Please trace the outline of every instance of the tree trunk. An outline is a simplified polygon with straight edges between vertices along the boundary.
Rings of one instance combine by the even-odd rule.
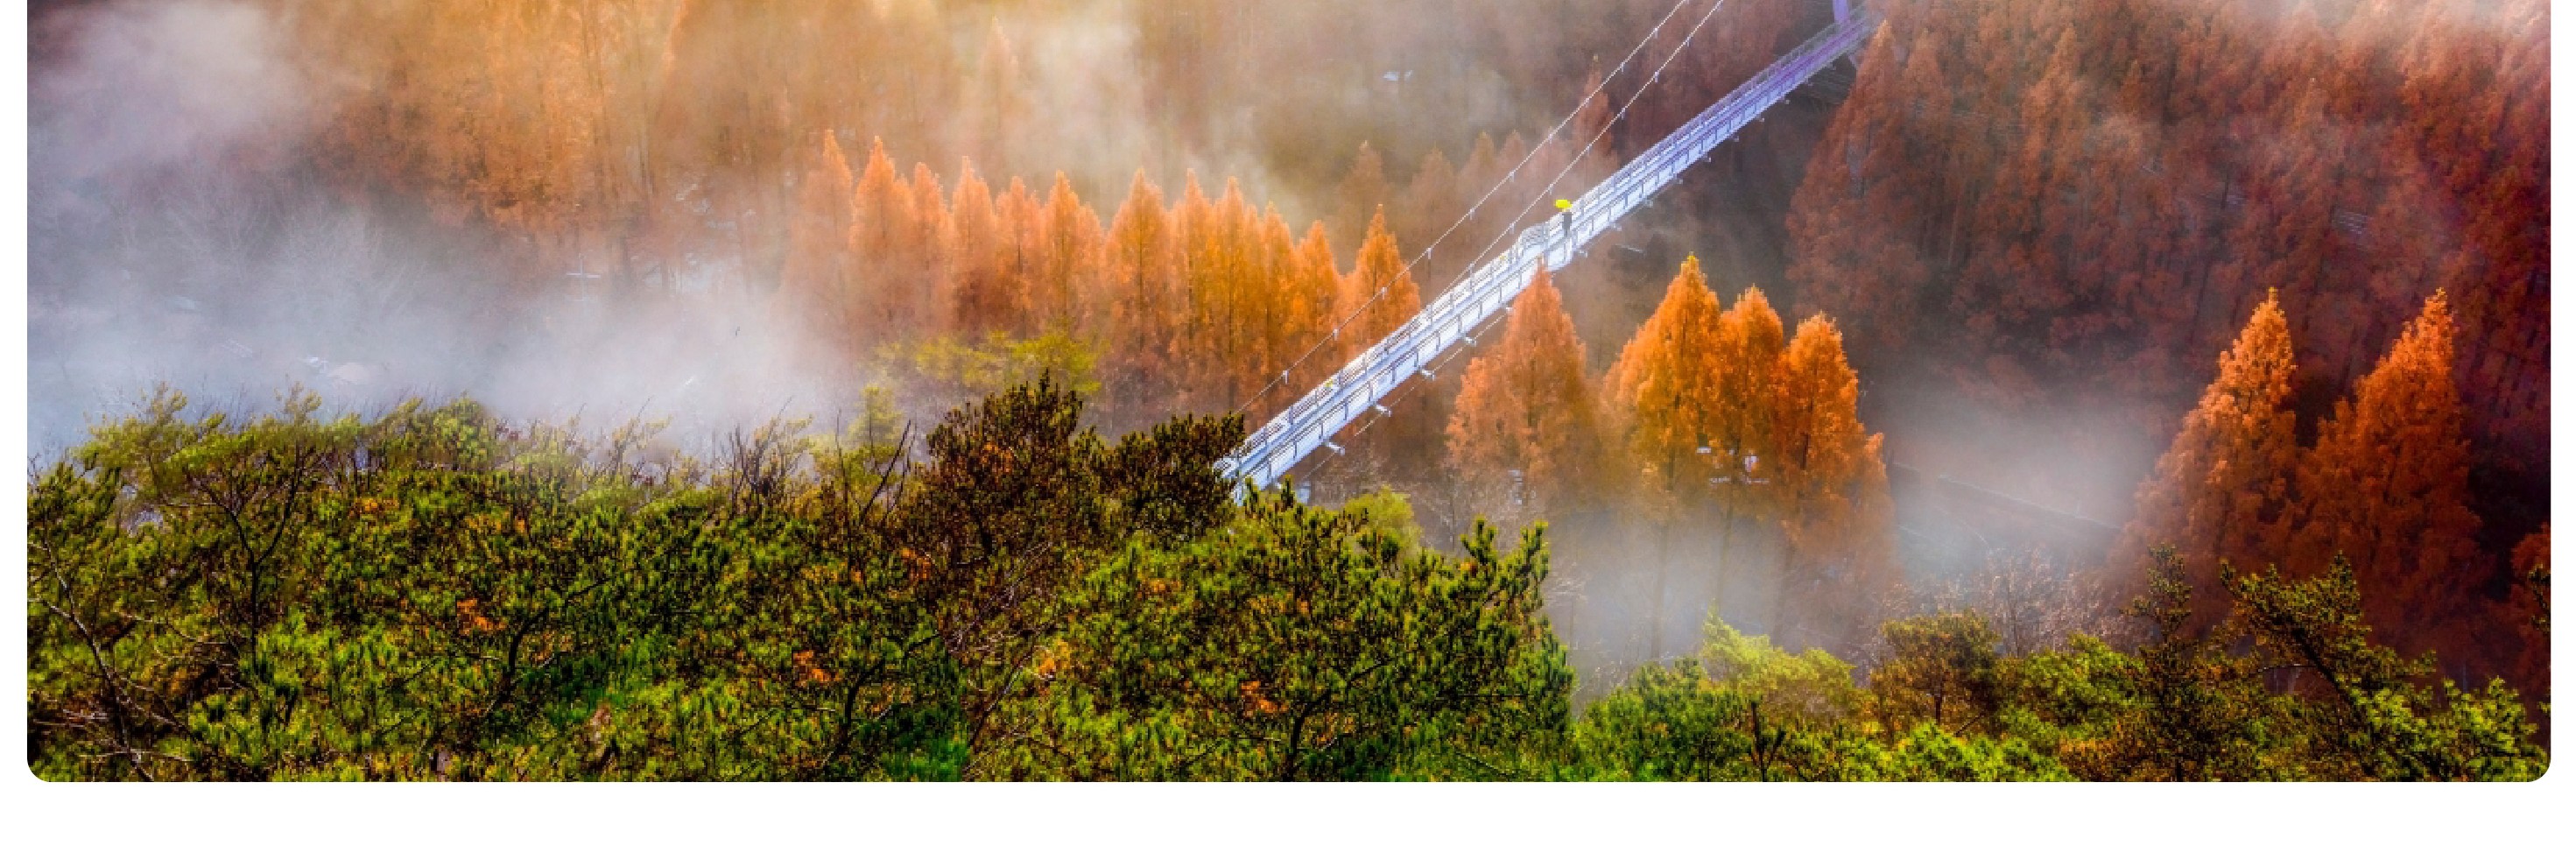
[[[1797,559],[1795,545],[1784,533],[1777,577],[1775,581],[1769,625],[1769,633],[1777,643],[1786,648],[1786,610],[1790,581],[1795,573]]]
[[[1670,537],[1673,519],[1667,517],[1659,522],[1655,577],[1653,584],[1653,603],[1650,618],[1649,651],[1648,663],[1659,663],[1664,659],[1663,640],[1666,617],[1666,599],[1668,576],[1670,565]]]

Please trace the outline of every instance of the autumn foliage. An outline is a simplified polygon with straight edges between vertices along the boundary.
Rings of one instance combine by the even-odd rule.
[[[1601,489],[1603,447],[1599,416],[1583,345],[1553,281],[1542,270],[1514,303],[1499,345],[1469,363],[1446,433],[1449,466],[1460,484],[1477,489],[1483,512],[1491,514],[1544,513],[1578,504]]]
[[[1858,417],[1858,384],[1832,320],[1814,316],[1785,339],[1781,322],[1759,289],[1747,288],[1725,309],[1694,257],[1683,262],[1661,305],[1630,339],[1597,388],[1586,380],[1583,350],[1552,281],[1542,274],[1516,303],[1501,344],[1471,362],[1447,431],[1449,465],[1492,511],[1562,518],[1600,511],[1598,503],[1641,520],[1653,551],[1655,617],[1660,620],[1676,555],[1720,573],[1755,574],[1771,587],[1772,622],[1801,641],[1849,643],[1901,581],[1895,569],[1893,512],[1879,436],[1866,432]],[[1677,528],[1716,525],[1715,548],[1687,554],[1673,542]]]
[[[1874,4],[1888,22],[1859,53],[1858,80],[1816,149],[1790,215],[1792,283],[1802,312],[1830,313],[1856,328],[1856,356],[1934,362],[1950,382],[2007,410],[2060,407],[2078,398],[2111,395],[2177,402],[2210,376],[2203,354],[2258,302],[2277,297],[2306,379],[2341,384],[2359,377],[2400,333],[2407,315],[2437,289],[2450,291],[2465,431],[2497,468],[2532,474],[2546,458],[2547,4],[2536,0],[2399,3],[2323,0],[2282,3],[2013,0],[1971,4],[1897,0]]]
[[[2298,501],[2293,511],[2288,560],[2313,561],[2340,554],[2349,561],[2358,579],[2376,595],[2366,609],[2391,629],[2413,632],[2435,628],[2485,590],[2493,566],[2481,561],[2473,540],[2480,521],[2468,503],[2469,459],[2463,412],[2452,370],[2455,331],[2447,298],[2438,292],[2347,401],[2339,402],[2298,468]]]
[[[1276,209],[1256,209],[1234,182],[1211,199],[1193,176],[1174,202],[1140,172],[1106,225],[1060,173],[1041,200],[1017,178],[997,196],[969,162],[961,163],[954,192],[943,203],[940,180],[925,165],[900,178],[878,142],[854,185],[837,142],[825,136],[813,155],[816,165],[801,192],[813,213],[799,216],[777,307],[819,352],[857,368],[870,362],[879,348],[943,335],[972,338],[1063,333],[1103,352],[1111,418],[1140,420],[1173,410],[1266,413],[1282,406],[1420,310],[1421,298],[1382,214],[1373,217],[1348,272],[1341,270],[1321,221],[1297,238]]]
[[[2412,649],[2436,646],[2467,660],[2528,674],[2538,668],[2526,656],[2545,655],[2546,638],[2533,636],[2521,587],[2533,561],[2545,561],[2545,530],[2504,561],[2480,552],[2468,481],[2470,456],[2453,364],[2455,330],[2447,296],[2437,291],[2378,364],[2317,428],[2313,443],[2301,446],[2288,397],[2292,371],[2288,323],[2276,301],[2261,303],[2234,348],[2220,358],[2219,375],[2138,494],[2138,511],[2113,553],[2112,565],[2130,576],[2127,585],[2142,584],[2151,546],[2203,590],[2216,590],[2225,573],[2277,566],[2293,574],[2316,575],[2331,565],[2347,567],[2365,597],[2360,610],[2394,643]],[[2191,618],[2195,628],[2213,624],[2221,608],[2204,599]]]
[[[2299,466],[2294,415],[2289,406],[2294,363],[2288,326],[2276,299],[2262,302],[2232,348],[2220,357],[2218,378],[2210,385],[2157,466],[2155,476],[2138,491],[2136,513],[2113,555],[2116,562],[2142,564],[2152,546],[2170,543],[2182,568],[2202,584],[2215,584],[2221,561],[2249,562],[2276,559],[2284,547],[2278,529],[2288,503],[2292,473]],[[2220,597],[2203,591],[2198,611],[2202,625],[2214,620]],[[2129,584],[2142,587],[2145,573],[2141,567]]]

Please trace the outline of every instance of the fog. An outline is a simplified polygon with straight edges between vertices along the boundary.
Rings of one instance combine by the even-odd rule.
[[[435,137],[398,137],[392,153],[346,136],[413,84],[387,56],[403,42],[461,37],[451,31],[380,32],[435,19],[435,4],[375,3],[361,10],[287,0],[114,0],[39,4],[32,12],[30,200],[31,453],[48,457],[165,381],[211,407],[257,409],[292,382],[318,391],[330,406],[361,410],[405,395],[474,395],[508,416],[675,414],[717,426],[785,411],[827,414],[852,396],[854,374],[798,354],[760,293],[774,287],[781,208],[739,225],[751,247],[735,256],[698,250],[641,296],[608,241],[576,232],[553,244],[445,215],[437,200],[386,182],[351,182],[351,155],[455,161]],[[946,40],[948,59],[907,59],[886,45],[851,62],[906,71],[852,76],[849,96],[881,95],[907,80],[955,114],[922,116],[922,103],[848,111],[880,122],[840,128],[856,156],[869,135],[885,139],[902,167],[925,160],[953,184],[958,156],[973,156],[996,188],[1016,174],[1038,186],[1061,169],[1105,217],[1139,168],[1174,192],[1191,172],[1215,187],[1227,178],[1298,223],[1334,212],[1333,186],[1359,142],[1373,141],[1398,175],[1433,145],[1460,159],[1477,132],[1537,134],[1572,101],[1561,75],[1646,27],[1570,27],[1562,44],[1458,40],[1461,29],[1486,35],[1512,8],[1462,10],[1448,3],[1336,3],[1272,10],[1211,3],[879,3],[875,11]],[[665,38],[682,3],[593,4],[634,16],[583,22]],[[647,43],[622,48],[659,61],[671,92],[684,91],[686,58]],[[669,117],[669,103],[607,116],[600,138]],[[492,114],[476,133],[542,132],[551,118]],[[795,39],[754,20],[730,23],[793,54]],[[1636,2],[1604,16],[1619,21],[1665,10]],[[578,216],[618,197],[613,185],[598,188]],[[1549,56],[1555,68],[1513,68],[1518,55]],[[646,161],[639,178],[671,183],[668,168]]]
[[[491,226],[458,223],[382,184],[352,184],[318,156],[347,154],[346,125],[393,95],[382,44],[316,46],[310,33],[344,12],[296,2],[114,0],[38,7],[31,96],[31,453],[41,463],[166,382],[210,409],[258,413],[292,384],[314,390],[330,409],[370,412],[407,397],[473,396],[513,420],[671,418],[673,435],[691,444],[777,415],[835,416],[871,376],[799,348],[768,293],[777,268],[759,248],[700,252],[640,288],[605,240],[576,235],[552,246]],[[1385,153],[1390,180],[1408,179],[1419,156],[1435,148],[1461,163],[1477,133],[1537,138],[1576,102],[1584,73],[1610,65],[1671,8],[1661,3],[1393,4],[975,4],[966,9],[878,3],[948,41],[947,77],[853,76],[862,93],[948,102],[955,113],[921,118],[921,103],[849,108],[885,122],[839,128],[855,156],[868,136],[884,139],[902,167],[925,160],[953,183],[955,158],[971,155],[994,184],[1065,171],[1104,217],[1139,168],[1174,192],[1187,174],[1239,183],[1297,223],[1335,214],[1337,184],[1361,141]],[[1724,297],[1758,283],[1788,304],[1784,220],[1808,152],[1851,78],[1844,66],[1782,105],[1561,278],[1598,371],[1649,312],[1682,255],[1700,254]],[[1753,632],[1781,632],[1794,614],[1763,579],[1778,552],[1750,534],[1729,542],[1708,526],[1682,526],[1668,538],[1609,512],[1560,520],[1556,619],[1592,681],[1612,680],[1638,661],[1687,653],[1711,611]],[[1822,3],[1723,10],[1713,31],[1612,136],[1617,150],[1640,150],[1825,15]],[[2061,459],[2022,452],[2034,466],[1972,476],[2029,493],[2066,485]],[[650,45],[666,87],[754,85],[720,74],[691,82],[686,58]],[[2118,502],[2136,469],[2123,466],[2077,498],[2090,506]],[[601,138],[671,120],[667,102],[650,115],[607,115]],[[1907,557],[1943,578],[1983,561],[1980,553]],[[1873,429],[1915,412],[1884,401],[1870,395]],[[1641,71],[1609,80],[1619,103],[1640,96]],[[1433,529],[1463,530],[1463,517],[1430,510]],[[782,236],[750,217],[744,240]],[[635,32],[669,32],[669,21],[649,18]],[[1864,370],[1864,386],[1881,391],[1889,378]],[[1657,573],[1667,592],[1655,630]],[[1905,513],[1931,513],[1901,490]],[[886,94],[906,80],[930,93]],[[783,164],[802,151],[776,140]],[[1892,609],[1918,597],[1873,597]],[[782,37],[751,22],[748,37]]]
[[[1588,72],[1613,66],[1673,5],[1659,0],[1389,0],[1267,4],[1182,0],[822,4],[805,20],[775,7],[650,0],[527,3],[474,21],[461,4],[276,0],[110,0],[38,3],[30,14],[30,461],[44,464],[163,383],[211,408],[256,412],[299,383],[335,409],[366,413],[407,397],[473,396],[514,420],[671,418],[675,437],[694,443],[780,415],[832,420],[880,373],[806,348],[776,301],[794,186],[824,132],[855,159],[881,139],[902,171],[924,161],[951,187],[965,157],[998,189],[1018,176],[1040,191],[1061,170],[1105,220],[1139,171],[1174,195],[1193,173],[1214,193],[1230,178],[1296,228],[1343,213],[1338,187],[1361,142],[1382,153],[1397,186],[1432,149],[1461,164],[1479,133],[1534,141],[1578,102]],[[1932,356],[1857,356],[1863,423],[1886,436],[1907,592],[1857,598],[1837,615],[1976,606],[2051,631],[2101,616],[2072,601],[2190,398],[2089,394],[2024,408],[1966,391]],[[1758,284],[1790,316],[1804,294],[1788,284],[1791,200],[1855,73],[1842,62],[1769,113],[1557,278],[1597,376],[1654,307],[1683,256],[1700,256],[1721,298]],[[1554,617],[1593,692],[1639,662],[1685,654],[1709,613],[1791,644],[1868,648],[1799,632],[1823,612],[1784,606],[1767,576],[1780,553],[1752,534],[1694,522],[1663,535],[1606,505],[1559,516]],[[1825,20],[1829,3],[1736,0],[1669,76],[1647,91],[1639,72],[1610,79],[1609,99],[1636,110],[1610,134],[1620,156],[1642,149]],[[2214,307],[2169,366],[2203,374],[2242,314]],[[1437,479],[1385,478],[1416,498],[1430,534],[1456,536],[1472,515],[1442,505]],[[518,56],[514,32],[576,33],[559,52]],[[1415,411],[1438,414],[1461,366],[1449,367]],[[2093,135],[2156,131],[2114,114]],[[917,420],[944,410],[926,397],[898,397]],[[680,231],[668,221],[680,207],[715,222]],[[1661,61],[1678,36],[1666,33],[1642,61]],[[2381,130],[2337,125],[2337,138]]]

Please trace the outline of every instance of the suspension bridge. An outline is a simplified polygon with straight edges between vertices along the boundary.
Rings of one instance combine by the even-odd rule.
[[[1391,414],[1382,402],[1410,378],[1429,378],[1432,364],[1461,342],[1472,345],[1475,334],[1519,296],[1542,266],[1553,273],[1580,257],[1589,243],[1677,180],[1682,173],[1830,64],[1854,51],[1877,26],[1877,16],[1836,0],[1834,21],[1548,218],[1521,231],[1504,249],[1483,261],[1410,320],[1354,358],[1259,429],[1220,463],[1220,469],[1257,487],[1269,487],[1318,449],[1342,450],[1333,440],[1346,426],[1372,412]],[[1689,46],[1687,36],[1673,54]]]

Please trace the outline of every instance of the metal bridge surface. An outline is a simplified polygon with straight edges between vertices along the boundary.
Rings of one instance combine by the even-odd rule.
[[[1500,254],[1484,263],[1391,334],[1376,343],[1263,426],[1218,464],[1220,469],[1258,487],[1269,487],[1353,420],[1378,407],[1379,402],[1408,378],[1427,374],[1426,366],[1516,299],[1542,264],[1552,273],[1572,262],[1589,242],[1677,179],[1681,173],[1835,60],[1856,49],[1877,25],[1876,15],[1854,9],[1738,87],[1573,202],[1572,207],[1526,229]]]

